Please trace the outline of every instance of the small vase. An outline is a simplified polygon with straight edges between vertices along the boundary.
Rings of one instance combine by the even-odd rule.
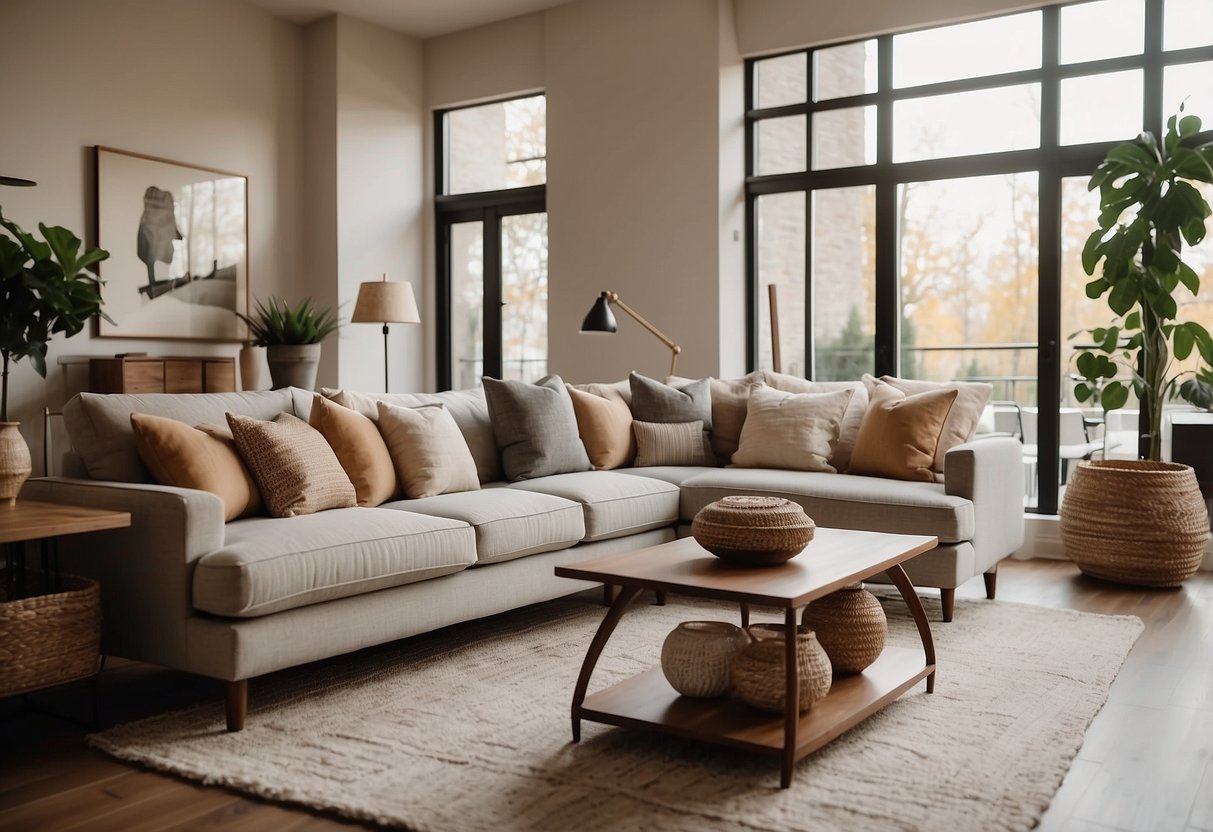
[[[733,663],[732,676],[736,692],[747,704],[765,711],[784,713],[786,691],[785,678],[785,628],[781,625],[756,624],[750,627],[749,632],[754,641],[742,650]],[[797,631],[796,655],[798,679],[799,711],[807,710],[817,701],[826,696],[832,683],[832,670],[829,658],[818,642],[814,632],[806,626],[798,626]]]
[[[802,623],[815,631],[819,642],[829,657],[835,674],[849,674],[860,673],[878,658],[884,647],[887,634],[887,619],[879,601],[859,582],[810,603],[803,614]]]
[[[19,430],[19,421],[0,422],[0,504],[13,505],[24,483],[32,473],[31,455],[27,444]]]
[[[272,345],[267,348],[267,360],[273,388],[295,387],[310,391],[314,389],[317,375],[322,345],[318,343],[301,345]]]
[[[730,623],[711,621],[692,621],[679,624],[666,638],[661,651],[661,666],[666,679],[675,690],[686,697],[707,698],[724,696],[732,690],[731,668],[734,657],[751,641],[746,631]]]

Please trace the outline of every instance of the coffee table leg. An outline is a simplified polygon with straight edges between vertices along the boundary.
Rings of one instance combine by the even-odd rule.
[[[580,723],[579,710],[584,701],[591,676],[604,647],[629,605],[641,591],[639,587],[622,586],[597,631],[586,654],[575,688],[572,706],[572,730],[574,743],[580,741]]]
[[[750,617],[750,609],[749,604],[741,601],[740,606],[741,627],[744,629],[748,628]]]
[[[799,720],[799,684],[797,664],[797,639],[796,610],[790,608],[785,611],[785,698],[784,705],[785,723],[783,756],[781,774],[781,788],[790,788],[796,756]]]
[[[935,681],[935,670],[936,658],[933,638],[925,611],[917,594],[903,567],[898,563],[886,570],[886,574],[897,588],[908,606],[917,626],[923,645],[926,662],[932,669],[927,678],[927,693],[933,693]]]

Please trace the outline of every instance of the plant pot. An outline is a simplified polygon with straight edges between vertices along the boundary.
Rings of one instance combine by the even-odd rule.
[[[272,345],[267,347],[267,359],[273,389],[293,386],[309,391],[314,389],[322,345],[317,343],[302,345]]]
[[[862,583],[855,583],[810,603],[803,614],[802,623],[816,631],[818,641],[829,657],[835,674],[852,674],[861,672],[878,658],[884,647],[887,634],[887,619],[882,607],[874,595],[865,589]]]
[[[667,637],[661,650],[661,666],[666,679],[675,690],[684,696],[704,698],[724,696],[732,690],[731,667],[734,657],[751,641],[746,632],[732,623],[713,621],[691,621],[680,623]]]
[[[239,352],[240,386],[243,391],[252,391],[269,389],[270,384],[267,360],[267,347],[245,346]]]
[[[1105,460],[1080,462],[1066,492],[1060,515],[1061,536],[1067,555],[1089,576],[1128,584],[1153,587],[1177,587],[1196,572],[1205,552],[1209,534],[1208,514],[1191,466],[1165,462]]]
[[[19,421],[0,422],[0,504],[14,504],[22,486],[32,472],[31,458],[28,445],[19,430]]]
[[[785,650],[786,629],[781,625],[755,624],[747,630],[754,641],[740,652],[732,663],[732,678],[736,692],[745,703],[762,710],[783,713],[786,693],[785,676],[786,661]],[[796,640],[799,711],[805,711],[828,693],[832,683],[832,668],[828,657],[817,640],[815,633],[805,626],[798,626]]]

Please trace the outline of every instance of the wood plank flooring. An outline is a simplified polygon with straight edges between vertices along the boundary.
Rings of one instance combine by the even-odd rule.
[[[1178,592],[1137,590],[1085,579],[1068,561],[1005,561],[1000,568],[998,592],[1001,600],[1141,617],[1147,626],[1112,688],[1108,702],[1089,728],[1085,743],[1039,827],[1047,832],[1108,832],[1146,830],[1213,832],[1213,573],[1201,573]],[[336,817],[276,805],[218,788],[204,787],[117,762],[85,747],[86,728],[77,723],[91,719],[89,690],[86,684],[29,697],[37,712],[23,709],[21,699],[0,700],[0,832],[78,830],[286,830],[300,832],[365,827]],[[113,661],[97,682],[104,726],[201,701],[221,701],[224,687],[215,682],[132,662]],[[959,590],[959,597],[983,597],[982,581],[975,579]]]

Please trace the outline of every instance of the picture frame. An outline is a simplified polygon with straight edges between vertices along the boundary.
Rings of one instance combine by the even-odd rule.
[[[95,216],[97,245],[111,254],[100,266],[104,310],[114,323],[96,318],[96,334],[100,337],[236,342],[247,339],[247,328],[238,315],[246,314],[249,306],[248,248],[248,176],[103,146],[95,146],[96,191]]]

